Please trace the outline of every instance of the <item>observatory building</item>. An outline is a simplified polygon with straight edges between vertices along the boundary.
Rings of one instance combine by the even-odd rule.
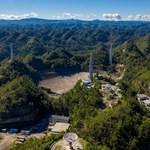
[[[79,138],[78,135],[77,135],[74,133],[69,132],[71,133],[66,133],[63,137],[63,139],[66,144],[67,145],[68,145],[70,149],[75,149],[73,147],[74,143],[78,141]]]

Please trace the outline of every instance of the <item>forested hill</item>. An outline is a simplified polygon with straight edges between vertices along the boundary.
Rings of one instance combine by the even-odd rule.
[[[69,115],[71,127],[69,131],[76,133],[87,141],[87,150],[98,150],[102,149],[109,150],[149,150],[150,144],[150,114],[144,105],[140,105],[136,99],[136,94],[145,94],[150,96],[150,22],[116,22],[102,21],[60,20],[26,19],[24,20],[11,21],[3,20],[0,21],[0,105],[0,128],[21,127],[37,121],[48,114]],[[89,66],[89,55],[92,51],[93,55],[94,69],[108,71],[110,78],[99,76],[98,80],[93,81],[95,86],[89,89],[79,81],[74,88],[57,99],[50,98],[47,93],[38,87],[34,82],[39,79],[38,72],[45,70],[56,71],[74,69],[83,69]],[[113,101],[116,106],[110,110],[109,106],[104,109],[105,97],[104,100],[100,89],[101,85],[106,80],[115,85],[115,83],[110,76],[116,75],[118,80],[122,74],[122,77],[118,84],[121,89],[122,98],[118,99],[108,99],[109,102]],[[35,149],[35,145],[39,145],[37,149],[44,150],[48,149],[54,140],[47,137],[38,141],[31,140],[13,148],[15,150],[29,149]],[[109,65],[109,50],[110,42],[113,42],[113,65]],[[10,61],[10,43],[13,43],[14,59]],[[117,66],[124,66],[119,70]],[[8,119],[11,121],[7,124]]]
[[[38,70],[39,71],[49,69],[53,70],[66,69],[82,69],[88,67],[89,57],[89,53],[93,52],[94,60],[94,67],[97,69],[109,70],[109,50],[110,42],[113,41],[113,64],[115,65],[110,68],[114,71],[116,64],[124,64],[126,68],[126,72],[123,74],[125,75],[123,79],[127,87],[133,86],[134,91],[139,92],[145,92],[150,95],[148,88],[143,88],[149,86],[149,76],[150,48],[150,22],[130,21],[105,21],[95,20],[91,21],[73,20],[49,20],[30,18],[32,19],[14,20],[0,20],[0,62],[5,62],[0,64],[0,84],[3,84],[10,80],[14,79],[14,78],[25,74],[33,78],[34,71]],[[14,56],[16,59],[20,57],[21,62],[15,61],[11,64],[6,63],[10,57],[10,43],[13,43]],[[15,70],[10,75],[9,70]],[[16,68],[16,66],[23,66],[18,70],[19,67]]]
[[[22,20],[0,20],[0,61],[5,59],[9,57],[10,53],[10,42],[12,42],[15,55],[23,55],[31,54],[36,56],[40,56],[47,52],[50,52],[58,50],[66,50],[71,52],[78,51],[88,51],[92,50],[99,49],[102,43],[106,46],[106,51],[108,48],[108,43],[110,42],[111,36],[115,37],[113,42],[115,47],[121,44],[130,39],[133,39],[138,36],[145,35],[150,32],[150,22],[118,21],[119,22],[111,21],[104,21],[96,20],[92,21],[70,20],[55,20],[33,19],[24,19]]]

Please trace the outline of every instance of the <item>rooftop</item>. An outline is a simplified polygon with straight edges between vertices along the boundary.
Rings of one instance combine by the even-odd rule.
[[[51,131],[53,133],[58,133],[64,131],[65,131],[69,128],[70,124],[68,123],[63,123],[57,122],[59,123],[56,123]]]

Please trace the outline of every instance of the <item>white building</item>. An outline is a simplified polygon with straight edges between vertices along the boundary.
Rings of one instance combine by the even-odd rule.
[[[147,95],[141,94],[137,94],[137,98],[139,102],[145,105],[148,109],[150,112],[150,99]]]
[[[141,94],[137,94],[137,98],[139,102],[146,100],[148,100],[149,99],[147,95]]]

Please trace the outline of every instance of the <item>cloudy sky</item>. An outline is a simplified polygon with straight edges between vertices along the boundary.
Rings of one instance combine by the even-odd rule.
[[[68,19],[72,18],[77,19],[91,20],[95,19],[108,20],[143,20],[150,21],[150,0],[0,0],[0,19],[15,19],[30,18],[39,17],[37,18],[56,19]]]

